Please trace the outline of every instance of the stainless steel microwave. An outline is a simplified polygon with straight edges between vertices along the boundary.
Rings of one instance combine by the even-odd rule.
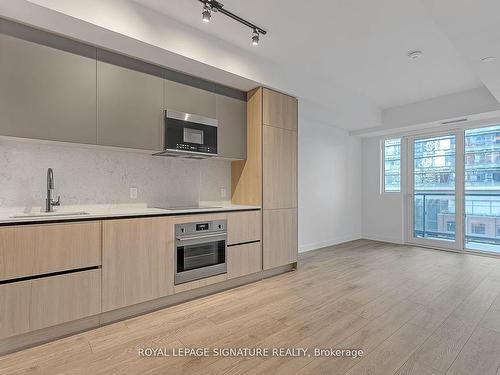
[[[164,151],[156,155],[183,157],[201,159],[218,155],[217,147],[218,143],[217,131],[218,129],[218,121],[214,119],[192,114],[185,113],[171,110],[165,110],[164,135]]]

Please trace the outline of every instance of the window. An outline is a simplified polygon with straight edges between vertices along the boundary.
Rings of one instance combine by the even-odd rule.
[[[408,184],[407,188],[411,199],[405,200],[405,205],[408,210],[407,233],[409,239],[430,244],[440,242],[440,246],[451,249],[471,250],[500,255],[500,124],[473,128],[462,127],[452,130],[445,130],[431,134],[422,133],[407,137],[403,146],[408,145],[407,162],[401,166],[403,170],[407,167]],[[385,145],[384,154],[388,160],[394,153],[387,147],[394,145],[394,141],[389,140],[379,146]],[[389,170],[387,165],[383,166]]]
[[[413,141],[413,187],[414,237],[429,238],[440,240],[454,241],[456,232],[455,215],[455,167],[456,139],[454,135],[442,135],[444,136],[418,138]]]
[[[481,223],[472,223],[471,226],[471,233],[474,234],[484,235],[486,233],[486,229],[485,224]]]
[[[499,230],[500,206],[500,142],[500,125],[492,126],[465,130],[464,136],[465,150],[464,148],[465,166],[464,184],[466,224],[465,245],[467,249],[500,253],[500,234]]]
[[[400,171],[401,149],[401,138],[391,139],[384,140],[383,149],[383,178],[384,184],[383,188],[384,192],[400,192]]]
[[[455,221],[448,221],[447,224],[447,231],[450,232],[455,232],[456,225]]]

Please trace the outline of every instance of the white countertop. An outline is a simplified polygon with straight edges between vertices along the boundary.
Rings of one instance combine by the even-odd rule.
[[[153,216],[161,216],[203,213],[260,209],[260,206],[233,205],[225,203],[223,204],[208,204],[200,201],[201,208],[171,209],[164,209],[149,207],[145,204],[128,204],[106,205],[75,205],[59,207],[52,213],[44,213],[41,207],[25,208],[21,207],[7,208],[0,209],[0,224],[9,224],[39,222],[66,221],[113,218],[122,217]]]

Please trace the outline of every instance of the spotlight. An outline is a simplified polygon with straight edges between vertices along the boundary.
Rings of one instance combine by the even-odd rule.
[[[216,13],[218,12],[244,25],[252,30],[252,36],[251,40],[253,45],[256,46],[259,44],[261,35],[266,35],[267,31],[256,25],[231,12],[226,8],[225,8],[223,4],[217,0],[197,0],[203,4],[202,17],[202,21],[206,23],[210,22],[212,13]]]
[[[210,5],[205,4],[203,10],[202,14],[202,18],[203,22],[207,22],[206,23],[210,22],[211,16],[211,10],[209,6]]]
[[[259,42],[260,39],[258,31],[255,29],[254,29],[252,37],[252,43],[255,47],[256,46],[260,43]]]

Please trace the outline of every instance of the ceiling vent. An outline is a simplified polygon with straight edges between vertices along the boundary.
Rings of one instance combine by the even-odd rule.
[[[462,118],[458,119],[452,120],[441,122],[442,125],[445,125],[459,123],[463,122],[468,121],[468,118]]]
[[[407,53],[407,57],[411,60],[416,60],[421,58],[423,54],[424,53],[420,50],[412,50]]]

